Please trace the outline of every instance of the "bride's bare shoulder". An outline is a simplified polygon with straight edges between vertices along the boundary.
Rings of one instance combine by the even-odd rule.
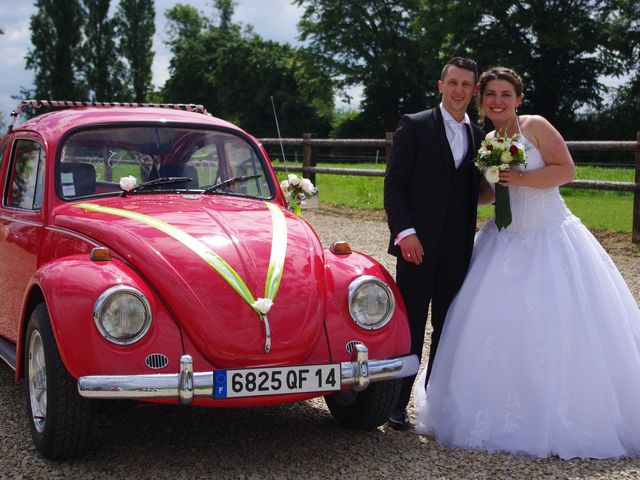
[[[519,118],[521,129],[542,130],[548,129],[552,124],[541,115],[521,115]]]
[[[537,147],[539,139],[545,138],[551,135],[556,135],[557,131],[547,119],[539,115],[524,115],[519,118],[521,130],[524,136],[534,143]]]

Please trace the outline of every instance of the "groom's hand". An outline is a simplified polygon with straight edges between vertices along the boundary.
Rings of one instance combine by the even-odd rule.
[[[416,234],[410,234],[402,239],[398,244],[401,250],[403,259],[408,262],[412,263],[416,265],[420,265],[423,259],[424,253],[421,243]]]

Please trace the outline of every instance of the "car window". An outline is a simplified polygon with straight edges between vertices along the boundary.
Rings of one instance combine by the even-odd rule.
[[[82,130],[72,135],[64,142],[57,168],[58,191],[63,199],[74,199],[86,196],[121,193],[119,182],[122,177],[135,176],[137,184],[168,177],[188,177],[189,182],[161,184],[138,192],[151,194],[164,191],[184,191],[203,190],[207,187],[237,177],[248,177],[233,181],[215,192],[266,199],[273,197],[273,181],[264,160],[245,139],[231,133],[213,130],[154,126],[119,126],[112,128],[101,128]]]
[[[44,194],[44,177],[45,169],[44,154],[39,143],[31,140],[20,139],[15,142],[13,153],[13,161],[10,174],[11,182],[11,186],[7,192],[6,205],[12,207],[30,210],[35,210],[41,207]]]

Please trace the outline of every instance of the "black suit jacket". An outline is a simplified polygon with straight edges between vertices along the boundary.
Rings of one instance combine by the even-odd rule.
[[[396,256],[401,256],[400,248],[394,245],[395,238],[399,232],[411,227],[415,228],[427,256],[437,255],[441,247],[446,223],[452,200],[455,165],[445,131],[443,119],[439,106],[429,110],[402,116],[394,136],[390,161],[387,167],[384,184],[384,205],[387,215],[390,232],[389,253]],[[468,131],[468,150],[460,168],[471,168],[473,177],[470,190],[466,196],[467,222],[463,229],[470,257],[476,226],[480,173],[473,163],[480,143],[484,138],[484,132],[472,124]]]

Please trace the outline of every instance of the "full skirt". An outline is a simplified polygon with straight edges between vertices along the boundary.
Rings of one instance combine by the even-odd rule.
[[[438,348],[426,395],[424,387],[425,372],[416,380],[414,393],[418,433],[434,435],[439,442],[448,445],[491,452],[503,451],[540,457],[557,456],[564,458],[603,458],[633,456],[640,453],[640,311],[627,285],[607,253],[576,217],[569,215],[564,221],[547,227],[513,232],[498,232],[493,222],[488,222],[478,234],[471,266],[464,284],[450,308]]]

